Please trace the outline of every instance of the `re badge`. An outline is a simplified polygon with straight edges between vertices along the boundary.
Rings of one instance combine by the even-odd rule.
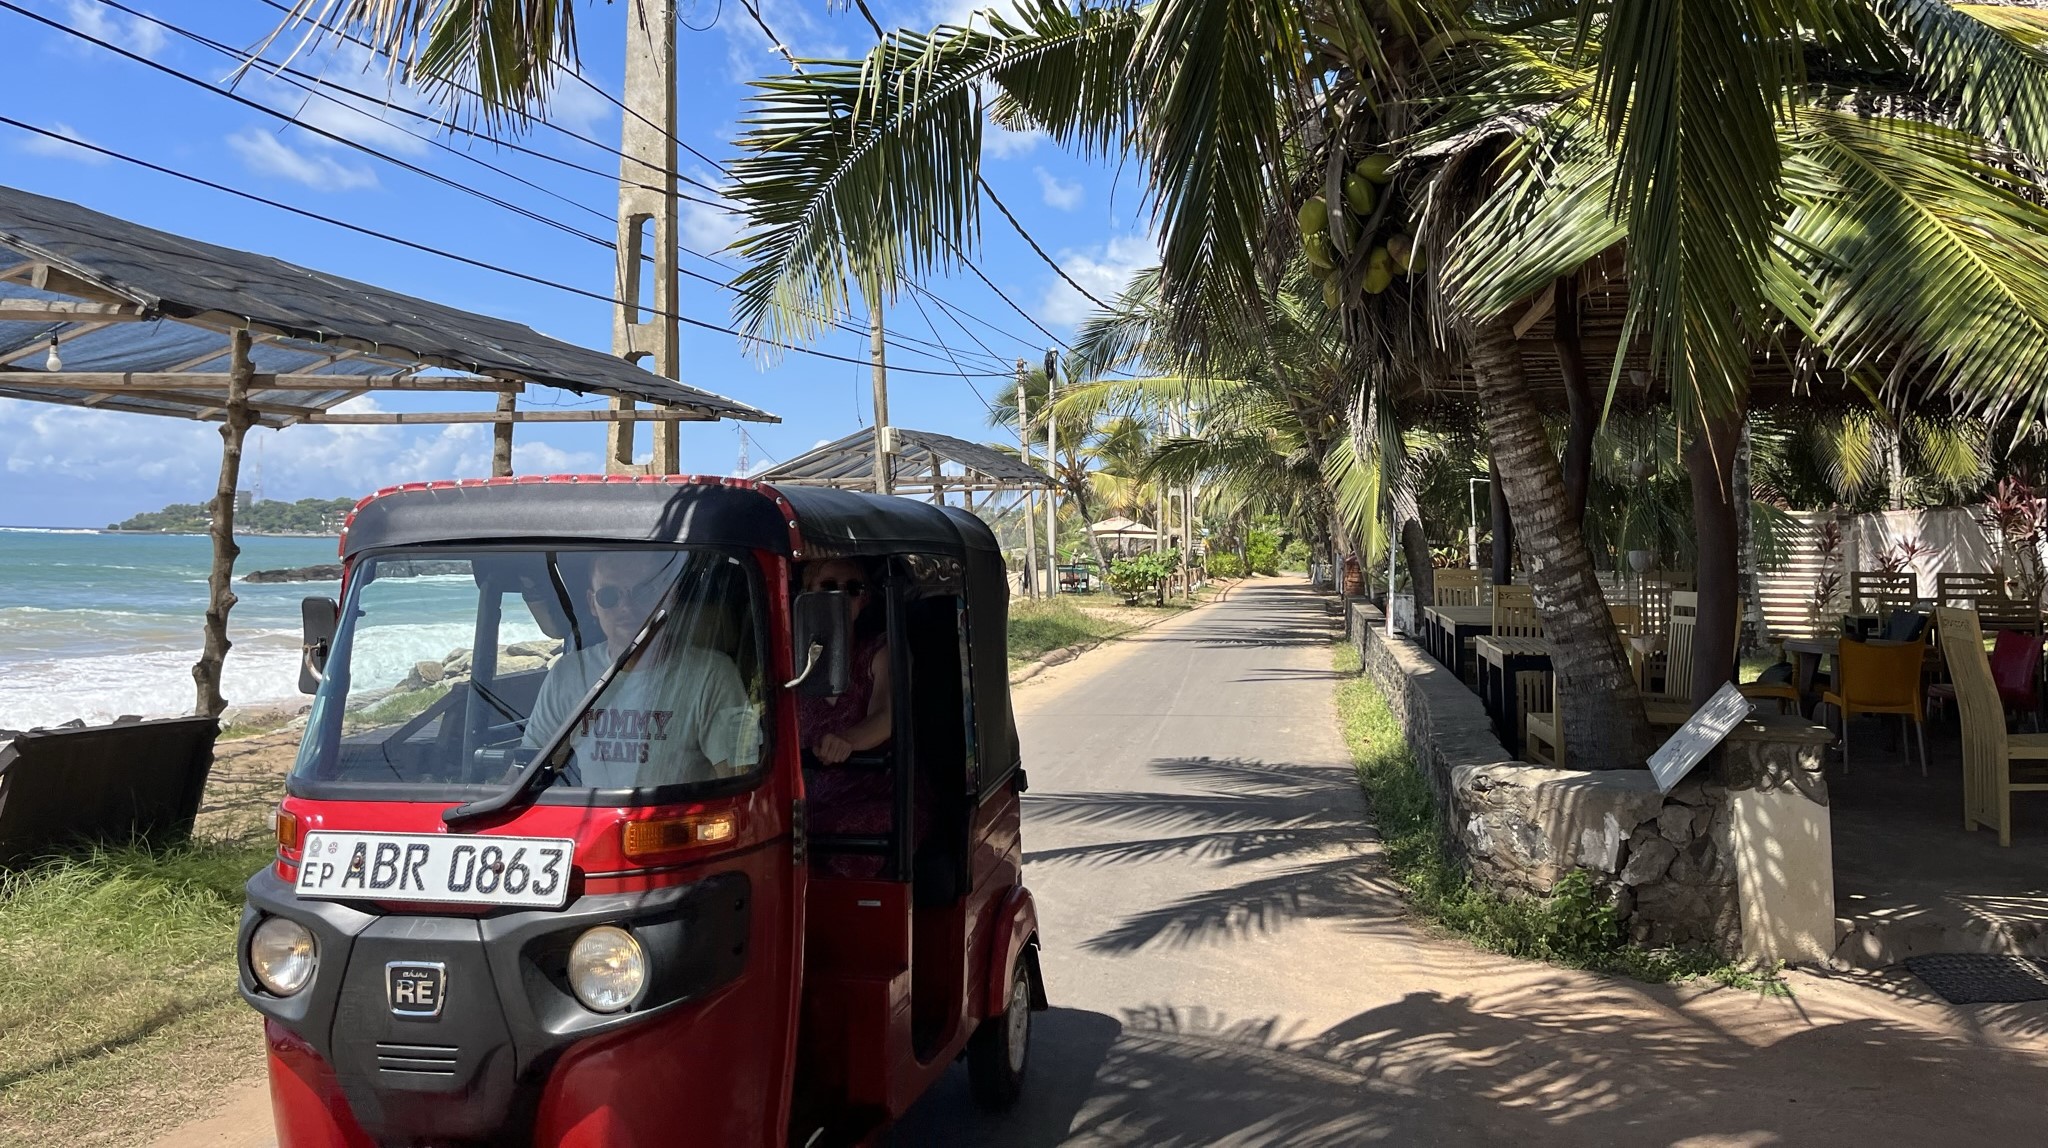
[[[393,1015],[411,1018],[437,1018],[442,1010],[446,985],[445,965],[438,962],[393,961],[386,964],[388,1002]]]

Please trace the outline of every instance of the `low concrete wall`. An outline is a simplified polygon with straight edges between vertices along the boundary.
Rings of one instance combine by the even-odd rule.
[[[1705,944],[1731,956],[1743,950],[1742,916],[1739,908],[1733,804],[1727,788],[1694,776],[1663,796],[1646,770],[1577,771],[1536,767],[1511,758],[1493,734],[1479,698],[1410,639],[1386,636],[1383,616],[1371,606],[1352,602],[1346,606],[1348,630],[1363,664],[1400,719],[1415,757],[1425,772],[1449,830],[1476,880],[1497,891],[1542,895],[1572,869],[1584,869],[1608,895],[1633,940],[1654,944]]]

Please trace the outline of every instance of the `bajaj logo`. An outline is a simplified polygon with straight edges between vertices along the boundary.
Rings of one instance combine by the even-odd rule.
[[[431,1018],[438,1017],[442,1010],[446,985],[445,965],[437,962],[418,962],[394,961],[386,964],[387,997],[392,1013],[398,1017]]]

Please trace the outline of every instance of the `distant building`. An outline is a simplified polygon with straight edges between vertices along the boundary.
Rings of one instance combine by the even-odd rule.
[[[235,498],[236,512],[248,512],[254,507],[254,496],[252,491],[248,489],[237,489]]]

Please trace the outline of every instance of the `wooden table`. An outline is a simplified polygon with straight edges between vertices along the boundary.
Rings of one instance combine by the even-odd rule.
[[[1423,626],[1428,649],[1435,658],[1462,680],[1463,674],[1463,644],[1467,640],[1491,633],[1492,610],[1490,606],[1430,606],[1423,610]]]
[[[1520,673],[1548,671],[1551,667],[1551,652],[1547,639],[1526,637],[1496,637],[1488,635],[1475,639],[1474,648],[1478,664],[1478,683],[1480,696],[1492,720],[1496,733],[1517,759],[1524,754],[1520,701],[1516,688],[1516,678]]]

